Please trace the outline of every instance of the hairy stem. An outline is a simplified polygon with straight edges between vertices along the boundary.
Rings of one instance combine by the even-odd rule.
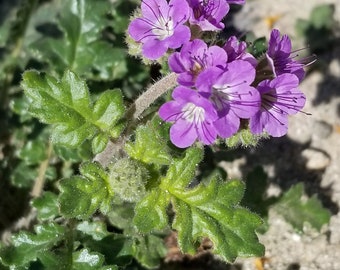
[[[171,73],[158,81],[145,91],[134,103],[127,111],[126,118],[129,123],[125,130],[123,135],[119,139],[114,142],[109,141],[104,151],[96,155],[93,160],[99,162],[105,168],[114,158],[118,158],[123,155],[122,150],[126,141],[128,137],[131,133],[135,125],[140,119],[142,114],[146,109],[150,107],[153,102],[169,90],[173,88],[177,85],[177,76],[175,73]]]
[[[145,91],[134,103],[128,110],[127,112],[128,120],[134,121],[139,119],[143,112],[158,98],[169,90],[173,88],[177,85],[177,76],[175,73],[171,73],[169,74],[158,81]]]

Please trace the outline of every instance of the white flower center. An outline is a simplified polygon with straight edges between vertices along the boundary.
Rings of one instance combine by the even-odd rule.
[[[162,17],[159,17],[154,29],[152,31],[157,37],[158,35],[159,40],[163,40],[168,37],[173,35],[174,31],[173,25],[173,21],[168,18],[166,19]]]
[[[195,122],[196,124],[200,123],[204,121],[205,111],[202,107],[199,107],[192,103],[187,103],[182,109],[182,113],[183,111],[182,117],[186,119],[189,123]]]

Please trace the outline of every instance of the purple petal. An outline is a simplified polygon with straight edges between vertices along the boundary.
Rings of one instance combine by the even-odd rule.
[[[227,2],[228,1],[222,0],[209,0],[213,2],[214,2],[214,6],[216,6],[215,10],[214,10],[213,14],[211,14],[216,21],[220,21],[221,20],[226,16],[229,11],[230,8]]]
[[[180,119],[174,123],[170,129],[170,136],[171,142],[175,145],[180,148],[185,148],[190,146],[194,143],[197,138],[197,133],[195,129],[193,124],[186,121],[182,119]]]
[[[221,47],[217,46],[211,46],[210,48],[209,46],[208,52],[211,56],[211,66],[216,66],[221,68],[225,68],[227,63],[228,57],[227,53]]]
[[[255,114],[260,108],[261,102],[261,98],[259,92],[254,87],[248,86],[240,86],[237,90],[238,95],[234,98],[230,100],[230,104],[231,108],[236,115],[241,118],[249,118]]]
[[[203,92],[210,93],[212,92],[212,87],[215,83],[218,77],[220,77],[223,72],[224,71],[216,67],[210,67],[205,70],[201,72],[198,76],[196,80],[196,88],[197,88],[199,92]]]
[[[301,110],[304,107],[306,99],[305,95],[297,88],[299,83],[298,79],[295,75],[291,74],[282,74],[276,78],[271,82],[271,86],[276,89],[276,94],[278,95],[277,100],[275,105],[284,111],[288,114],[295,114]]]
[[[191,34],[190,30],[187,26],[181,25],[180,25],[175,28],[173,35],[169,37],[164,40],[168,45],[169,48],[175,49],[180,47],[184,43],[190,40]]]
[[[182,106],[178,102],[172,101],[166,103],[161,106],[158,113],[159,113],[160,118],[167,122],[172,121],[176,121],[179,113],[180,115]]]
[[[165,42],[156,39],[154,40],[148,40],[148,42],[144,43],[142,47],[142,52],[144,56],[152,60],[155,60],[159,58],[163,55],[164,55],[168,48],[167,47]]]
[[[263,131],[265,125],[267,124],[268,120],[268,115],[267,113],[263,113],[259,111],[254,116],[250,118],[250,124],[249,122],[251,132],[254,134],[261,134]]]
[[[157,21],[160,16],[164,15],[163,17],[167,15],[168,11],[168,4],[166,0],[142,0],[141,7],[143,17],[147,18],[152,21]]]
[[[233,112],[229,112],[228,114],[223,117],[220,118],[214,122],[214,126],[216,129],[219,136],[223,138],[228,138],[235,134],[238,130],[240,125],[240,120]]]
[[[220,77],[215,84],[216,85],[222,84],[224,85],[235,86],[240,84],[244,84],[249,85],[254,81],[255,75],[255,70],[253,66],[249,63],[245,61],[239,60],[235,60],[227,65],[227,71],[223,74]]]
[[[187,69],[187,68],[183,63],[179,52],[174,52],[176,53],[171,54],[168,59],[168,63],[171,71],[175,72],[176,73],[181,73],[186,71]]]
[[[183,0],[171,0],[169,4],[169,5],[171,8],[169,14],[175,24],[180,23],[178,24],[183,24],[189,19],[190,13],[190,8],[187,2]]]
[[[151,26],[144,20],[140,18],[137,18],[131,22],[128,28],[128,32],[131,37],[138,42],[145,41],[146,41],[151,38],[155,38],[154,37],[151,31]]]
[[[194,80],[195,80],[195,76],[191,73],[187,72],[186,73],[182,73],[178,75],[177,82],[181,85],[189,87],[191,87],[195,85]]]
[[[208,145],[212,144],[216,140],[217,134],[217,132],[213,124],[211,123],[203,123],[197,127],[197,129],[198,139],[205,144]]]
[[[284,120],[278,121],[272,121],[266,125],[265,126],[265,131],[267,131],[271,136],[276,137],[281,137],[285,135],[287,133],[288,129],[288,122],[286,117]]]

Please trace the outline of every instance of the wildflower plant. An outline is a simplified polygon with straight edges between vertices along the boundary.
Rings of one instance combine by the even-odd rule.
[[[204,168],[205,152],[237,145],[246,146],[254,145],[263,138],[284,136],[288,129],[288,116],[301,112],[307,99],[298,87],[305,74],[304,68],[308,59],[297,60],[289,38],[275,29],[271,31],[268,43],[260,54],[254,53],[257,41],[251,43],[234,36],[221,39],[219,33],[227,27],[223,21],[230,10],[230,5],[244,5],[245,0],[141,0],[138,7],[133,1],[78,0],[38,2],[25,0],[18,10],[13,24],[5,32],[7,39],[0,42],[9,56],[2,63],[1,83],[9,89],[2,93],[4,100],[12,99],[10,104],[2,104],[7,119],[5,130],[14,131],[6,150],[15,153],[0,160],[1,167],[11,174],[10,183],[17,188],[32,189],[25,226],[16,226],[10,238],[0,244],[0,269],[127,269],[156,268],[168,252],[163,239],[175,235],[180,252],[195,255],[202,240],[208,238],[212,243],[211,251],[226,262],[232,262],[238,257],[263,256],[265,247],[258,240],[258,230],[264,224],[264,216],[255,203],[264,193],[250,194],[248,187],[254,188],[257,178],[251,183],[228,178],[216,166],[208,169]],[[329,214],[314,197],[305,204],[299,201],[303,193],[300,185],[290,192],[309,221],[318,229],[329,220]],[[164,74],[150,86],[150,75],[154,71]],[[275,201],[288,206],[294,205],[288,196]],[[255,171],[260,183],[264,173]],[[302,222],[291,221],[300,228]],[[10,123],[20,123],[20,128]]]

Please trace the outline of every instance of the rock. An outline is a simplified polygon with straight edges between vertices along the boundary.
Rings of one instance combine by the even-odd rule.
[[[330,163],[330,158],[327,153],[324,152],[320,150],[311,148],[310,148],[303,150],[301,154],[305,159],[306,157],[306,167],[307,169],[316,170],[322,170],[326,168]]]

